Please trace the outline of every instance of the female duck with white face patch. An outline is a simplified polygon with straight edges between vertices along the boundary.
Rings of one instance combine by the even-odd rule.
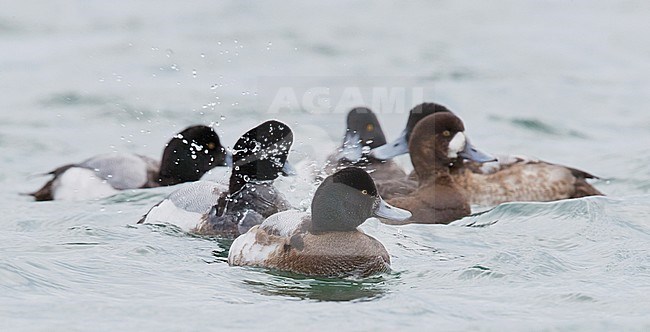
[[[266,267],[305,275],[327,277],[365,276],[390,271],[390,259],[387,251],[379,241],[356,228],[367,219],[373,216],[399,221],[406,220],[411,216],[410,212],[387,205],[378,195],[373,180],[364,170],[354,167],[350,167],[341,170],[326,178],[316,191],[311,206],[311,213],[292,210],[275,214],[236,239],[231,246],[228,259],[229,265]]]
[[[293,141],[293,133],[287,125],[278,121],[269,120],[243,134],[234,146],[233,167],[228,187],[215,183],[202,181],[189,184],[171,194],[164,200],[152,208],[139,223],[168,223],[176,225],[187,231],[203,235],[234,237],[245,232],[251,227],[259,224],[267,217],[275,213],[289,209],[290,205],[283,196],[273,185],[273,181],[280,175],[293,175],[293,169],[286,160]]]
[[[49,181],[39,190],[31,194],[37,201],[52,200],[79,200],[106,197],[117,193],[121,190],[174,185],[181,183],[199,180],[203,174],[217,166],[226,166],[231,157],[221,143],[218,135],[210,127],[202,126],[191,126],[174,136],[165,147],[161,163],[147,157],[128,153],[115,153],[98,155],[80,163],[62,166],[51,172],[54,178]]]
[[[599,178],[584,171],[523,156],[501,155],[494,161],[464,160],[460,158],[452,161],[451,175],[472,205],[491,206],[505,202],[520,201],[548,201],[597,195],[604,195],[586,180]],[[410,112],[406,127],[399,138],[393,142],[372,150],[370,155],[379,159],[390,159],[401,154],[409,153],[409,145],[413,143],[409,139],[415,126],[428,115],[436,113],[453,113],[445,107],[434,103],[424,103],[417,106]],[[390,193],[395,192],[401,195],[415,190],[415,186],[407,187],[403,185],[397,189],[380,187],[383,193]],[[416,177],[412,173],[410,177],[415,181]]]
[[[471,214],[470,206],[467,199],[462,190],[455,182],[450,173],[450,168],[458,157],[478,161],[486,161],[493,158],[475,149],[469,142],[464,132],[464,126],[461,120],[450,112],[430,114],[416,125],[411,136],[409,144],[409,151],[419,184],[416,190],[409,195],[388,200],[391,204],[413,212],[412,223],[447,223]]]

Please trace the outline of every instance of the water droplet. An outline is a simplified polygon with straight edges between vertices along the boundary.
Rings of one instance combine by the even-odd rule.
[[[196,78],[197,76],[197,71],[196,69],[192,69],[192,74],[193,78]]]
[[[222,121],[226,119],[227,118],[223,115],[221,115],[220,118]]]

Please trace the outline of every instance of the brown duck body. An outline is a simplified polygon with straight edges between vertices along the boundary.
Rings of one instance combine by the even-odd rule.
[[[461,166],[452,167],[450,174],[453,180],[461,190],[471,205],[486,206],[492,206],[507,202],[543,202],[591,196],[600,196],[605,195],[588,182],[588,179],[598,179],[598,177],[584,171],[556,164],[541,161],[510,157],[513,161],[506,163],[491,162],[489,166],[465,161]],[[392,197],[399,197],[407,195],[415,191],[415,187],[409,186],[410,183],[417,181],[417,176],[414,171],[406,180],[395,181],[397,189],[387,188],[387,190],[396,192]],[[399,184],[405,189],[400,189]]]
[[[376,239],[367,235],[360,230],[350,231],[328,231],[314,234],[310,232],[311,216],[305,212],[293,211],[287,211],[274,215],[266,220],[262,225],[253,227],[250,231],[236,239],[231,248],[228,260],[230,265],[266,267],[306,275],[328,277],[359,276],[363,277],[378,273],[390,271],[390,258],[384,246]]]
[[[387,200],[391,204],[409,211],[413,214],[412,221],[419,223],[445,224],[469,215],[471,212],[470,206],[464,193],[455,182],[451,176],[447,174],[442,174],[434,179],[430,179],[426,181],[421,181],[419,186],[412,193]]]
[[[494,172],[490,173],[475,172],[465,167],[452,171],[452,176],[472,205],[490,206],[512,201],[550,201],[598,195],[604,195],[587,182],[587,178],[597,178],[585,172],[554,164],[536,161],[515,163],[505,166]]]

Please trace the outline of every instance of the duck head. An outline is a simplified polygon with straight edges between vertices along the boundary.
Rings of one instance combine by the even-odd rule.
[[[410,212],[389,205],[379,196],[374,182],[368,173],[358,167],[349,167],[338,171],[325,179],[316,191],[311,206],[312,222],[310,232],[315,233],[333,231],[353,231],[367,219],[374,216],[397,221],[402,221],[412,217]]]
[[[169,141],[163,153],[159,175],[159,182],[163,185],[171,185],[186,182],[199,180],[207,171],[217,166],[226,166],[231,156],[221,144],[219,136],[212,128],[201,125],[189,127],[176,135]]]
[[[397,139],[388,144],[375,148],[370,153],[370,155],[375,158],[381,160],[388,160],[400,155],[408,153],[409,151],[408,143],[414,128],[419,121],[432,114],[442,112],[452,113],[449,109],[442,105],[435,103],[422,103],[410,110],[408,119],[405,128]]]
[[[459,158],[471,160],[478,162],[485,162],[497,160],[495,158],[478,150],[472,145],[464,132],[465,128],[463,122],[451,112],[440,112],[428,116],[417,123],[413,130],[409,143],[409,151],[414,168],[420,179],[425,179],[434,174],[441,171],[448,172],[449,167]]]
[[[348,113],[347,120],[346,134],[342,146],[342,150],[340,156],[341,159],[345,159],[351,162],[358,162],[363,156],[363,149],[366,145],[370,150],[386,144],[386,140],[383,131],[375,114],[368,108],[362,107],[358,107],[353,109]]]
[[[250,130],[241,136],[234,146],[233,151],[233,170],[230,180],[229,189],[230,193],[236,192],[245,184],[249,182],[264,181],[271,181],[275,179],[280,175],[292,175],[296,173],[287,160],[288,154],[293,142],[293,134],[291,129],[285,124],[276,120],[269,120]]]

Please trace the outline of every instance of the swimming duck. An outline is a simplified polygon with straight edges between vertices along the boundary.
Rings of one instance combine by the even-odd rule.
[[[255,226],[235,240],[230,249],[228,261],[231,266],[258,266],[307,275],[325,277],[366,276],[390,270],[390,257],[384,246],[376,239],[362,232],[357,227],[370,217],[375,216],[401,221],[409,218],[411,214],[407,211],[393,207],[385,203],[378,194],[372,178],[362,169],[354,167],[347,167],[326,178],[317,189],[313,198],[310,213],[293,210],[278,213],[265,220],[261,225]]]
[[[461,120],[453,114],[448,112],[442,112],[427,116],[416,124],[410,136],[409,152],[418,180],[418,186],[416,190],[406,196],[389,199],[389,203],[412,212],[411,222],[418,223],[440,223],[445,224],[468,215],[471,213],[469,202],[464,192],[455,181],[450,172],[450,168],[453,161],[462,158],[483,162],[494,160],[494,158],[477,150],[472,146],[464,132],[464,126]]]
[[[331,174],[340,169],[350,166],[356,166],[365,169],[372,177],[376,181],[387,180],[406,176],[406,174],[393,160],[380,160],[369,156],[370,150],[386,144],[386,140],[380,124],[376,116],[369,108],[363,107],[357,107],[348,112],[346,124],[346,132],[341,147],[327,158],[325,169],[324,167],[325,174]]]
[[[454,180],[463,190],[471,205],[491,206],[510,201],[550,201],[571,198],[575,198],[603,194],[586,181],[599,178],[584,171],[523,156],[505,155],[497,155],[495,161],[480,163],[473,161],[460,159],[452,161],[451,173]],[[408,145],[410,134],[417,123],[426,116],[434,113],[443,112],[453,113],[448,109],[441,105],[433,103],[424,103],[417,106],[410,112],[406,127],[400,136],[393,142],[372,150],[371,155],[378,159],[389,159],[408,152]],[[403,196],[410,188],[392,190]],[[410,180],[416,180],[415,174],[411,173]]]
[[[174,185],[185,182],[199,180],[204,173],[217,166],[226,166],[231,157],[221,144],[218,134],[210,127],[200,125],[189,127],[173,137],[165,148],[160,162],[148,157],[129,153],[113,153],[97,155],[80,163],[64,165],[48,173],[54,176],[39,190],[30,194],[36,201],[57,200],[74,200],[98,198],[113,195],[121,190]]]
[[[280,175],[293,175],[295,171],[286,160],[293,141],[293,133],[287,125],[274,119],[263,123],[243,134],[234,146],[232,159],[233,165],[228,185],[205,181],[200,181],[187,184],[177,190],[155,206],[141,219],[138,223],[168,223],[176,225],[185,231],[203,235],[211,235],[233,237],[246,232],[250,227],[260,224],[266,218],[275,213],[292,208],[285,198],[273,185],[273,181]]]

